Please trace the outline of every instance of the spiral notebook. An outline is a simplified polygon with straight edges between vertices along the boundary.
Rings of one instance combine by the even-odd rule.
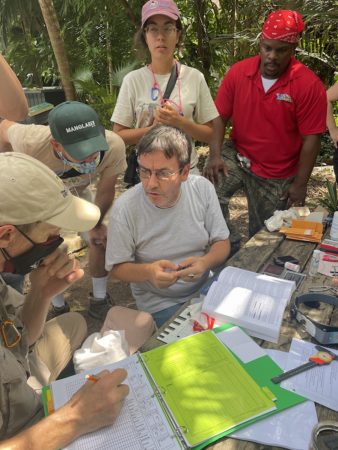
[[[269,380],[283,371],[266,355],[255,360],[248,364],[243,364],[217,337],[213,331],[206,331],[141,354],[136,354],[122,361],[106,366],[110,370],[121,366],[128,371],[127,383],[131,389],[120,414],[114,425],[81,437],[68,446],[69,450],[121,449],[128,450],[145,449],[171,450],[192,448],[201,449],[213,441],[274,412],[302,402],[304,398],[282,389]],[[60,408],[85,382],[85,372],[71,377],[54,382],[44,392],[45,399],[52,401],[55,409]],[[94,369],[91,373],[98,373],[102,368]]]

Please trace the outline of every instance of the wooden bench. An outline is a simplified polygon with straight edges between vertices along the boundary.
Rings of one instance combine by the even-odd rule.
[[[281,233],[271,233],[265,230],[261,230],[245,244],[243,248],[227,261],[226,266],[233,266],[257,272],[262,271],[266,264],[273,261],[273,257],[280,256],[291,255],[298,259],[303,273],[307,273],[310,263],[313,251],[317,247],[314,243],[287,240]],[[265,348],[272,348],[285,351],[289,350],[290,344],[293,337],[315,342],[290,315],[290,311],[288,307],[284,315],[279,342],[275,344],[261,340],[255,339],[258,344]],[[221,450],[245,450],[280,449],[280,447],[264,446],[245,441],[241,441],[229,438],[223,438],[216,443],[207,447],[208,449]],[[322,323],[331,324],[338,324],[338,309],[331,306],[325,306],[321,305],[321,308],[308,310],[310,317],[317,320]],[[295,292],[294,296],[308,292],[311,287],[317,286],[330,285],[331,279],[323,275],[318,274],[312,277],[307,276],[299,288]],[[316,408],[319,421],[328,420],[338,421],[338,413],[320,405],[316,405]],[[142,351],[146,351],[164,344],[155,338],[169,325],[173,318],[162,326],[160,330],[143,346]],[[186,307],[184,305],[177,314],[177,316]]]

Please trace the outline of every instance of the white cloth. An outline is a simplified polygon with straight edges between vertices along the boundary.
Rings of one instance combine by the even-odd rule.
[[[111,121],[130,128],[143,128],[149,126],[153,123],[154,111],[160,103],[160,96],[155,100],[152,99],[151,93],[154,82],[153,76],[151,70],[146,66],[140,69],[135,70],[127,74],[124,79],[121,87]],[[179,77],[169,98],[179,105],[181,96],[183,113],[185,117],[199,124],[203,124],[214,119],[219,115],[212,98],[208,87],[202,73],[195,69],[182,64],[180,67]],[[156,80],[163,94],[171,73],[164,75],[155,74]],[[194,167],[198,163],[198,158],[194,147],[191,158],[191,166]]]
[[[82,345],[82,347],[74,352],[73,360],[76,373],[91,369],[100,366],[119,361],[129,356],[129,351],[128,344],[126,340],[124,330],[117,331],[111,330],[107,330],[102,334],[98,332],[92,334],[86,339]]]
[[[288,210],[278,210],[274,212],[273,216],[272,216],[268,219],[264,221],[266,228],[271,232],[278,230],[283,226],[290,226],[291,224],[292,219],[296,219],[299,218],[298,214],[291,208]]]
[[[193,256],[202,256],[208,251],[208,247],[215,242],[228,239],[229,231],[222,214],[213,184],[202,176],[190,175],[187,180],[181,184],[181,196],[175,205],[170,208],[161,209],[152,204],[145,194],[141,183],[121,195],[114,204],[112,209],[108,227],[108,235],[106,251],[106,268],[109,272],[115,264],[126,262],[146,263],[162,259],[170,260],[178,264],[188,257]],[[163,289],[156,288],[149,282],[130,284],[138,309],[152,313],[162,310],[183,302],[196,295],[208,277],[208,271],[203,277],[195,282],[186,282],[179,280],[170,287]]]

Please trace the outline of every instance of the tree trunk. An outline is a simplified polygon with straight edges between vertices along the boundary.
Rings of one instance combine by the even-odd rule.
[[[110,37],[110,31],[109,23],[107,20],[106,27],[106,38],[107,58],[108,69],[109,83],[109,93],[112,94],[113,90],[113,82],[112,77],[113,71],[112,52],[112,47]]]
[[[60,31],[60,27],[56,12],[54,7],[53,0],[39,0],[39,3],[46,26],[57,64],[60,73],[61,81],[65,94],[67,100],[76,100],[76,94],[73,82],[71,81],[71,77],[69,64],[65,49],[64,43]]]
[[[196,14],[196,21],[198,44],[198,52],[200,59],[202,63],[202,70],[207,81],[210,77],[211,57],[209,38],[207,32],[206,13],[205,15],[206,7],[206,0],[195,0]]]
[[[238,21],[237,13],[238,15],[237,6],[237,0],[234,0],[233,5],[233,37],[232,54],[233,60],[235,63],[237,55],[236,48],[236,43],[237,25],[237,19]]]

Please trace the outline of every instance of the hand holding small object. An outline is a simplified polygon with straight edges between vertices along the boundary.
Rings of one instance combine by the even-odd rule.
[[[201,277],[202,277],[208,268],[205,265],[204,260],[200,257],[190,257],[178,265],[180,269],[177,269],[177,277],[181,279],[186,282],[194,282]]]

